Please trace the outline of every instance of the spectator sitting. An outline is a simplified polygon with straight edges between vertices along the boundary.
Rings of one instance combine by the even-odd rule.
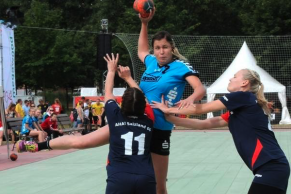
[[[22,107],[22,103],[23,103],[21,99],[18,99],[17,102],[15,112],[16,110],[17,117],[19,117],[23,118],[25,115],[24,111]]]
[[[42,128],[39,124],[39,120],[41,117],[41,110],[40,110],[36,108],[35,111],[35,115],[33,119],[34,119],[34,126],[37,131],[41,131],[44,135],[44,139],[48,138],[47,137],[47,134]]]
[[[16,105],[15,104],[11,102],[8,107],[5,111],[5,114],[7,118],[13,118],[17,117],[17,114],[15,108],[16,110]]]
[[[54,113],[52,113],[50,117],[46,118],[45,120],[41,125],[42,129],[46,132],[47,132],[47,133],[50,138],[52,134],[54,139],[55,138],[56,138],[63,135],[63,131],[62,130],[58,130],[57,123],[57,115]]]
[[[54,114],[54,109],[50,106],[49,108],[48,106],[47,112],[44,113],[43,116],[42,122],[44,122],[46,118],[50,117],[53,112]]]
[[[57,115],[61,113],[62,111],[62,105],[59,99],[57,97],[54,102],[55,102],[52,106],[53,110],[54,108],[54,113]]]
[[[23,111],[24,109],[25,116],[29,115],[30,105],[30,103],[27,99],[26,101],[25,99],[24,104],[22,107]]]
[[[44,134],[43,132],[34,130],[35,127],[33,123],[35,122],[34,118],[33,118],[35,115],[35,109],[30,109],[29,111],[29,115],[26,115],[23,119],[22,123],[21,134],[28,136],[35,137],[37,137],[39,142],[43,142],[44,140]]]
[[[5,111],[5,117],[8,118],[15,118],[16,116],[17,115],[15,110],[16,106],[15,104],[11,102],[7,109]],[[15,136],[14,132],[10,129],[8,129],[8,135],[11,135],[12,141],[14,144],[15,140]]]

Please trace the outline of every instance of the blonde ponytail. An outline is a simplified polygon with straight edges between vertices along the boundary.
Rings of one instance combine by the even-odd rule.
[[[261,82],[259,74],[256,71],[248,69],[244,69],[245,71],[244,75],[244,79],[249,80],[250,84],[250,92],[254,93],[256,96],[258,104],[261,106],[267,116],[268,115],[270,118],[271,113],[270,109],[268,107],[268,102],[265,97],[264,94],[264,86]]]
[[[173,57],[179,60],[183,60],[181,61],[187,62],[188,61],[184,56],[180,54],[177,48],[178,47],[174,47],[173,49],[173,53],[171,53],[175,56]]]

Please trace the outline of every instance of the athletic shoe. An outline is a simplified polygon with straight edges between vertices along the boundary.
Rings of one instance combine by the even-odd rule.
[[[38,150],[38,144],[32,141],[27,141],[21,140],[16,143],[16,148],[18,152],[18,153],[25,152],[37,152]]]

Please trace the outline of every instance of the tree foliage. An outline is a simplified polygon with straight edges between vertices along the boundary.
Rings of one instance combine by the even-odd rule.
[[[16,50],[16,61],[17,85],[20,86],[24,84],[35,89],[41,88],[43,89],[60,87],[71,88],[79,86],[92,86],[102,81],[102,71],[98,69],[97,58],[97,35],[100,30],[100,20],[106,17],[109,21],[109,31],[113,33],[125,33],[138,34],[140,30],[140,21],[132,7],[134,1],[122,0],[111,1],[107,0],[72,0],[68,1],[60,0],[30,0],[26,1],[16,0],[1,0],[0,5],[0,19],[7,20],[6,9],[12,6],[20,6],[20,11],[25,15],[20,19],[21,25],[15,30]],[[291,22],[291,2],[287,0],[183,0],[176,1],[171,0],[155,0],[156,14],[150,25],[149,33],[154,33],[160,30],[168,30],[171,34],[188,35],[286,35],[290,34]],[[128,65],[130,61],[126,48],[120,40],[113,38],[113,52],[121,53],[121,64]]]

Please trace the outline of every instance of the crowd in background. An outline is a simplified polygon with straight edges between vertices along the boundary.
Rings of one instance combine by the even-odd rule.
[[[77,103],[75,108],[71,113],[70,117],[73,122],[74,122],[73,127],[77,128],[84,127],[83,133],[87,133],[91,131],[92,131],[92,124],[97,125],[96,130],[98,126],[100,127],[105,126],[105,119],[104,104],[98,99],[97,98],[96,103],[92,103],[92,99],[87,99],[83,96],[80,101]]]
[[[13,118],[23,118],[23,125],[20,133],[24,134],[28,133],[27,135],[37,138],[40,142],[48,138],[55,138],[63,135],[62,130],[58,129],[57,118],[57,114],[65,113],[62,104],[57,97],[52,105],[49,102],[42,99],[39,100],[39,104],[36,106],[32,100],[26,100],[18,99],[16,103],[17,104],[11,103],[5,111],[5,115],[6,119]],[[106,122],[105,117],[104,105],[99,98],[93,104],[91,99],[87,99],[83,96],[80,101],[76,105],[76,106],[71,113],[70,117],[73,123],[73,128],[85,127],[81,134],[85,134],[93,131],[92,124],[96,125],[95,129],[105,126]],[[9,128],[11,127],[7,125],[9,138],[11,137],[13,144],[16,140],[17,133]],[[3,138],[4,134],[2,123],[0,118],[0,145],[2,145]]]
[[[40,142],[44,140],[44,139],[53,137],[54,138],[62,135],[62,131],[58,129],[56,115],[63,113],[63,108],[60,101],[57,97],[52,105],[42,99],[39,100],[39,104],[36,106],[32,100],[26,100],[22,101],[22,99],[18,99],[16,103],[11,102],[8,107],[5,111],[5,115],[6,119],[13,118],[23,118],[23,123],[22,128],[20,133],[24,133],[25,131],[29,131],[29,136],[36,136]],[[12,142],[15,142],[15,137],[17,132],[12,131],[8,125],[8,134],[11,138]],[[0,145],[2,145],[3,137],[4,133],[3,128],[2,121],[0,118]]]

